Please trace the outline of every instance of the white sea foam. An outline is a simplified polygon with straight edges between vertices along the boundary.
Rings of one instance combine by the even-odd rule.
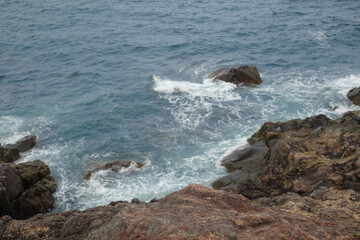
[[[24,120],[22,118],[10,116],[2,116],[4,117],[0,117],[0,143],[3,144],[15,143],[18,140],[26,136],[31,134],[31,132],[27,130],[22,130],[24,124]]]
[[[165,78],[154,75],[153,79],[155,83],[154,90],[161,93],[169,94],[173,94],[178,92],[187,94],[192,97],[206,97],[218,100],[219,101],[226,101],[239,100],[241,99],[240,95],[232,92],[236,87],[236,85],[229,83],[218,81],[213,81],[210,79],[204,79],[202,83],[198,83],[183,81],[175,81]]]

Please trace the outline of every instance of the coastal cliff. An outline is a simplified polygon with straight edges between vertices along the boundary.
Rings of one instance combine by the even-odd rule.
[[[222,190],[217,190],[194,184],[188,186],[161,199],[147,203],[134,199],[131,203],[123,201],[115,202],[105,206],[80,211],[76,210],[58,213],[39,214],[27,220],[15,220],[6,215],[0,219],[0,239],[118,239],[359,239],[360,224],[360,111],[352,111],[344,114],[340,119],[332,120],[324,115],[275,123],[267,122],[248,141],[250,145],[237,150],[225,158],[222,163],[230,173],[214,183],[213,187]]]

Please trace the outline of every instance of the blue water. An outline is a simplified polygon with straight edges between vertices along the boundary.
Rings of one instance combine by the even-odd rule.
[[[246,143],[246,139],[260,127],[263,122],[300,118],[322,113],[334,118],[351,109],[358,109],[345,98],[348,89],[360,85],[360,0],[331,1],[262,0],[252,1],[143,1],[109,0],[105,1],[83,0],[74,1],[6,0],[0,2],[0,143],[10,143],[25,135],[36,134],[39,140],[36,148],[24,154],[19,162],[40,159],[47,163],[59,184],[54,211],[85,208],[105,204],[117,200],[129,200],[135,197],[145,201],[161,197],[190,183],[210,184],[227,172],[219,165],[221,158],[233,149]],[[205,77],[217,68],[240,64],[257,65],[264,83],[256,87],[235,86],[229,83],[213,82]],[[92,165],[115,160],[131,160],[143,162],[145,166],[141,169],[132,168],[118,173],[100,172],[87,182],[81,176]]]

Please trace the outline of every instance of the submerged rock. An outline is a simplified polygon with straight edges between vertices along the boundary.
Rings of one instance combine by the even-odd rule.
[[[208,76],[208,78],[212,78],[216,80],[220,80],[233,83],[237,85],[241,84],[241,83],[254,85],[258,85],[262,83],[262,80],[256,66],[240,66],[236,68],[222,68],[212,73]]]
[[[140,162],[126,161],[113,161],[115,162],[110,162],[96,167],[88,171],[84,174],[84,178],[87,180],[89,180],[90,179],[92,174],[95,172],[102,170],[110,170],[114,172],[118,172],[119,171],[123,168],[128,168],[131,166],[135,166],[136,168],[140,168],[144,166],[144,164]]]
[[[350,90],[347,94],[348,99],[350,100],[356,105],[360,106],[360,87],[356,88],[354,88]]]
[[[192,184],[153,203],[141,203],[137,204],[123,203],[94,208],[83,211],[73,211],[40,215],[24,221],[14,220],[4,217],[0,219],[0,237],[11,240],[16,239],[36,240],[45,239],[85,239],[89,240],[122,239],[353,239],[352,235],[345,231],[343,226],[326,222],[300,214],[279,210],[275,210],[252,203],[243,196],[215,190],[199,185]]]

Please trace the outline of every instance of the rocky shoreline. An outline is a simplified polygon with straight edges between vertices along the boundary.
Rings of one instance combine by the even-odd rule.
[[[324,115],[275,123],[267,122],[248,140],[249,145],[238,149],[223,159],[222,164],[230,173],[213,183],[213,189],[198,185],[192,184],[161,199],[147,203],[134,199],[131,203],[123,201],[110,203],[109,205],[81,211],[76,210],[60,213],[39,214],[26,220],[14,220],[27,218],[27,216],[17,217],[12,216],[10,211],[3,210],[3,216],[0,220],[0,239],[161,239],[360,239],[360,111],[346,112],[340,119],[333,120]],[[52,192],[56,189],[51,180],[50,171],[46,170],[43,178],[29,181],[26,168],[46,168],[38,161],[31,163],[24,163],[16,165],[1,164],[0,175],[4,172],[17,179],[17,192],[1,177],[0,190],[5,189],[8,196],[15,196],[2,209],[10,209],[14,201],[21,205],[23,199],[18,197],[35,187]],[[355,105],[360,92],[352,89],[348,95]],[[16,152],[7,151],[9,156],[16,156]],[[0,148],[1,152],[6,152],[4,147]],[[115,164],[109,164],[109,170]],[[44,202],[40,196],[40,202]]]

